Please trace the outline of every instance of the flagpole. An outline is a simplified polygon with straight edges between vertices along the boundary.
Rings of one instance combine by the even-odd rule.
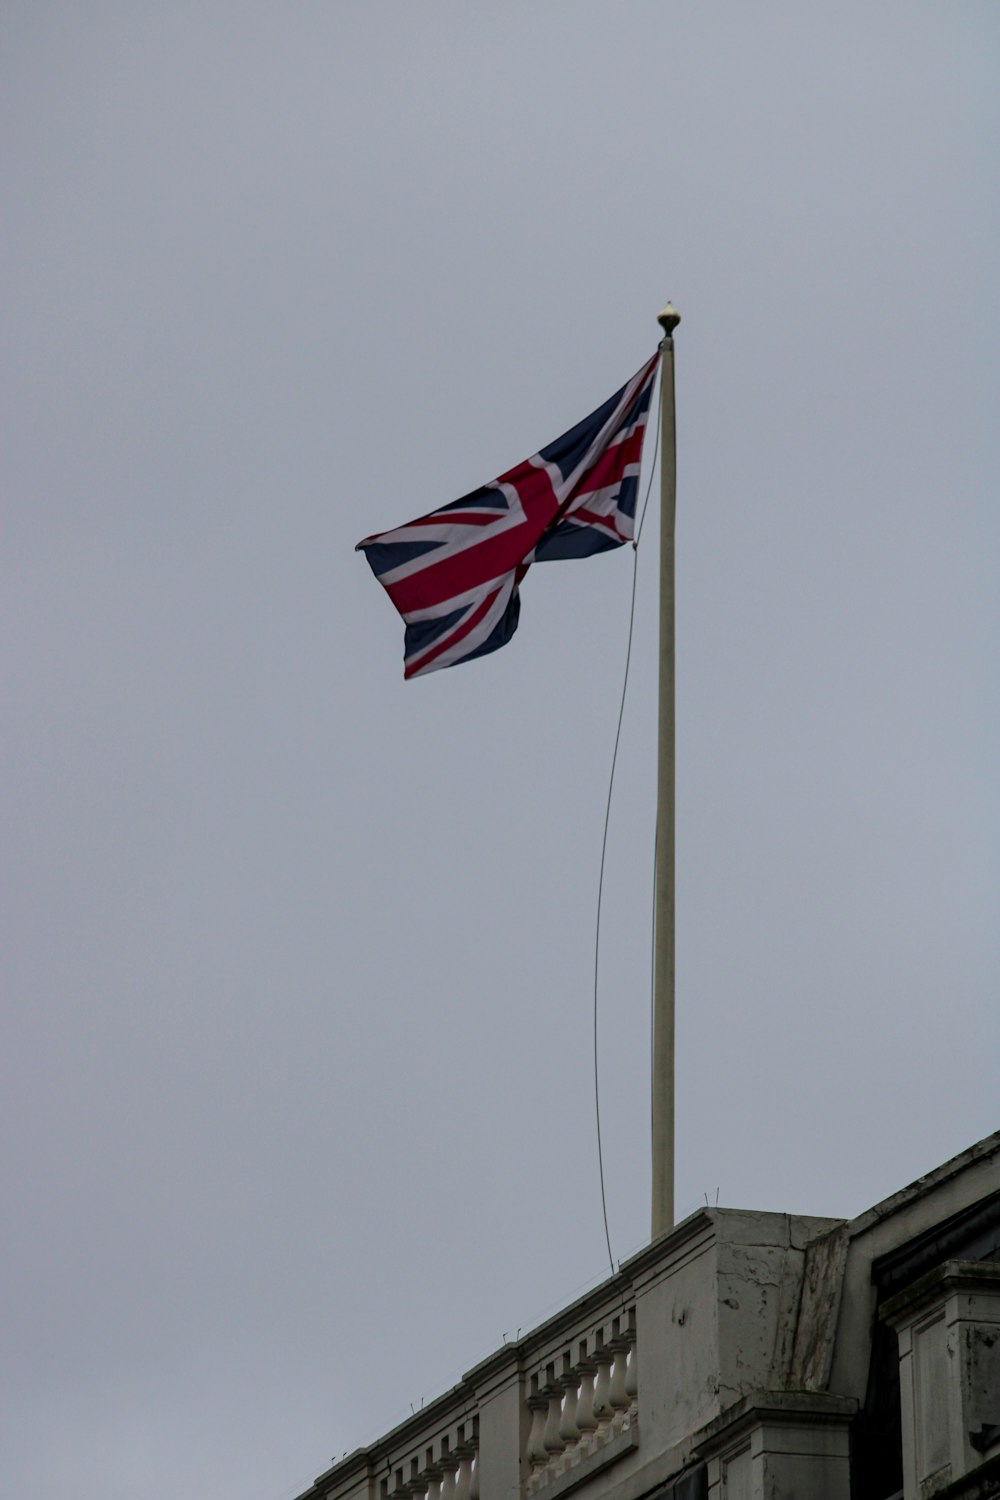
[[[673,334],[681,316],[670,302],[657,317],[664,334],[661,343],[660,431],[661,503],[658,749],[656,847],[654,918],[655,925],[651,1091],[652,1141],[652,1239],[666,1233],[674,1224],[674,1112],[675,954],[675,739],[674,556],[676,496],[676,455]]]

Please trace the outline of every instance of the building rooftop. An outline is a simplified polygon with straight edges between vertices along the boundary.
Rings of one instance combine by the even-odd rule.
[[[760,1500],[778,1495],[809,1500],[929,1500],[930,1496],[1000,1495],[1000,1138],[998,1131],[852,1220],[704,1207],[620,1265],[619,1272],[468,1371],[456,1385],[374,1443],[355,1452],[317,1478],[300,1500],[511,1500],[514,1496],[583,1500]]]

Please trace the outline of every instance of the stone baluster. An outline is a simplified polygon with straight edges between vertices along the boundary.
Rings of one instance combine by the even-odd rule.
[[[600,1446],[607,1438],[613,1414],[613,1409],[609,1397],[613,1359],[613,1350],[603,1342],[603,1330],[599,1328],[596,1332],[594,1358],[597,1367],[593,1403],[593,1415],[597,1423],[593,1446]]]
[[[471,1500],[472,1468],[473,1450],[469,1448],[463,1448],[460,1453],[459,1466],[455,1490],[455,1500]]]
[[[594,1361],[588,1357],[587,1340],[582,1340],[579,1345],[579,1353],[576,1367],[580,1380],[575,1417],[576,1425],[580,1433],[579,1449],[581,1458],[585,1457],[591,1450],[594,1445],[594,1438],[598,1425],[594,1412],[594,1377],[597,1367]]]
[[[562,1387],[555,1377],[555,1364],[549,1364],[546,1368],[546,1383],[541,1392],[548,1400],[548,1410],[543,1435],[543,1445],[548,1456],[548,1466],[552,1474],[558,1472],[560,1459],[565,1448],[565,1444],[559,1433],[562,1401]]]
[[[441,1472],[440,1493],[440,1500],[455,1500],[456,1490],[456,1480],[458,1464],[457,1458],[450,1451],[449,1438],[446,1436],[442,1438],[439,1466]]]
[[[459,1466],[455,1490],[455,1500],[472,1500],[473,1462],[478,1446],[478,1419],[474,1418],[472,1431],[467,1440],[465,1424],[460,1424],[457,1430],[457,1443],[455,1452],[459,1459]]]
[[[616,1436],[623,1430],[625,1415],[630,1403],[626,1388],[627,1362],[630,1345],[629,1337],[621,1332],[621,1320],[615,1319],[612,1325],[612,1338],[608,1344],[614,1355],[609,1391],[609,1401],[613,1411],[611,1426],[611,1436]]]
[[[562,1358],[562,1371],[559,1382],[563,1393],[562,1410],[558,1430],[565,1447],[563,1466],[564,1470],[580,1460],[579,1446],[581,1432],[576,1419],[580,1378],[578,1371],[573,1366],[570,1353],[566,1351]]]
[[[470,1500],[480,1500],[480,1462],[477,1448],[473,1464],[470,1487]]]
[[[638,1420],[638,1356],[635,1320],[635,1308],[629,1312],[629,1332],[630,1346],[625,1384],[625,1390],[630,1402],[626,1414],[626,1426],[631,1428]]]
[[[548,1456],[544,1444],[544,1432],[548,1407],[548,1398],[539,1390],[539,1378],[537,1374],[531,1377],[530,1393],[527,1398],[527,1405],[532,1414],[532,1421],[528,1440],[526,1456],[530,1466],[529,1487],[548,1461]]]
[[[439,1465],[434,1462],[433,1448],[427,1448],[423,1477],[425,1481],[425,1488],[426,1500],[440,1500],[443,1472]]]
[[[409,1470],[409,1476],[404,1488],[410,1500],[425,1500],[427,1489],[427,1476],[420,1472],[419,1460],[416,1456],[410,1459]]]

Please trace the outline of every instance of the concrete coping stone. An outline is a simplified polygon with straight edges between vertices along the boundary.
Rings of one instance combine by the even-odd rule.
[[[875,1205],[850,1222],[848,1232],[852,1240],[879,1226],[883,1221],[904,1210],[914,1202],[926,1197],[945,1183],[961,1175],[978,1163],[996,1158],[1000,1161],[1000,1130],[988,1136]]]
[[[694,1435],[691,1452],[704,1460],[744,1430],[767,1418],[807,1425],[839,1426],[849,1422],[858,1412],[858,1401],[852,1397],[835,1396],[827,1393],[758,1391],[751,1393],[725,1410]]]
[[[1000,1292],[1000,1262],[985,1261],[947,1260],[886,1301],[879,1311],[879,1318],[895,1327],[909,1321],[910,1317],[923,1306],[953,1292]]]

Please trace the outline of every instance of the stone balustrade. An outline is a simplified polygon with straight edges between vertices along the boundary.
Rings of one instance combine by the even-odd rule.
[[[462,1384],[417,1413],[372,1446],[355,1451],[318,1479],[310,1493],[334,1500],[480,1500],[480,1457],[479,1420],[473,1392]]]
[[[439,1433],[429,1441],[421,1441],[412,1454],[387,1458],[387,1472],[379,1479],[379,1500],[480,1500],[478,1452],[478,1418],[474,1417]]]
[[[638,1381],[635,1304],[618,1316],[605,1319],[581,1336],[568,1339],[558,1351],[550,1351],[529,1370],[526,1388],[526,1405],[531,1417],[526,1455],[529,1470],[524,1489],[531,1495],[585,1461],[615,1439],[636,1428],[638,1415]]]

